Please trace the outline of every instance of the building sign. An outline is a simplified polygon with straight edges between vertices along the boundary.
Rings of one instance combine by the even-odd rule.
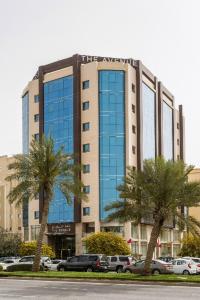
[[[82,60],[81,62],[83,63],[96,62],[94,61],[99,62],[114,62],[127,63],[131,65],[132,66],[136,66],[136,65],[135,61],[131,58],[126,59],[120,58],[104,57],[93,56],[81,55],[81,60]]]
[[[53,224],[48,224],[48,234],[52,234],[54,235],[58,234],[59,235],[63,234],[64,235],[75,235],[75,224],[73,223],[57,223]]]

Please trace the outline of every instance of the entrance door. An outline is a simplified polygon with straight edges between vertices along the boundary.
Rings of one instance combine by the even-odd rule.
[[[52,243],[54,246],[55,251],[56,255],[57,258],[66,259],[69,257],[74,256],[75,254],[75,238],[74,236],[58,235],[60,236],[56,235],[52,237]]]

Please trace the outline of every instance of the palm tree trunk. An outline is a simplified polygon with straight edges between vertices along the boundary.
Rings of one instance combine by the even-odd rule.
[[[156,219],[152,229],[149,243],[148,244],[147,254],[146,256],[144,270],[144,275],[147,275],[151,274],[151,269],[150,269],[154,251],[157,243],[157,240],[159,236],[164,220],[163,219],[159,220],[161,219],[157,220]]]
[[[40,262],[41,258],[42,244],[44,237],[44,235],[47,223],[48,214],[49,206],[49,202],[47,198],[44,199],[44,204],[42,214],[42,218],[40,226],[40,229],[37,241],[36,251],[33,266],[32,271],[34,272],[38,272],[40,269]]]

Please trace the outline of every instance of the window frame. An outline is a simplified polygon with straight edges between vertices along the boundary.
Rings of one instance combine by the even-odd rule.
[[[84,90],[89,88],[90,86],[90,80],[85,80],[83,81],[82,82],[82,89]]]

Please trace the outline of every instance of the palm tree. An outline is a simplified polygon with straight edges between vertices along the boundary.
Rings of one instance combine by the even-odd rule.
[[[66,198],[67,201],[70,205],[75,195],[76,197],[76,201],[80,201],[80,199],[87,199],[86,195],[82,191],[83,185],[79,178],[80,166],[75,164],[72,156],[64,153],[62,147],[57,151],[54,150],[54,143],[52,139],[43,137],[40,142],[35,140],[32,141],[28,155],[16,155],[14,162],[10,164],[8,168],[12,171],[10,176],[5,179],[11,182],[15,182],[16,184],[11,190],[8,196],[10,203],[16,202],[17,205],[22,204],[24,200],[28,201],[32,200],[39,193],[43,195],[43,208],[41,216],[41,220],[40,229],[37,241],[37,248],[33,266],[33,271],[39,271],[40,266],[41,250],[48,217],[49,206],[54,194],[54,188],[58,186]]]
[[[153,219],[153,224],[145,262],[144,273],[149,275],[150,271],[150,266],[159,235],[164,224],[170,217],[175,220],[181,230],[187,226],[188,230],[195,235],[199,235],[199,231],[200,223],[194,218],[183,213],[181,208],[184,207],[199,206],[200,198],[200,182],[188,182],[188,175],[194,167],[190,166],[187,167],[182,161],[172,162],[174,161],[165,161],[163,157],[159,157],[155,160],[145,160],[143,166],[143,170],[137,171],[133,168],[129,167],[127,176],[125,178],[123,184],[118,187],[118,191],[120,192],[120,199],[112,203],[105,208],[108,211],[112,210],[108,217],[108,221],[117,220],[124,222],[125,221],[132,221],[136,224],[140,223],[142,218],[146,219],[150,217]]]

